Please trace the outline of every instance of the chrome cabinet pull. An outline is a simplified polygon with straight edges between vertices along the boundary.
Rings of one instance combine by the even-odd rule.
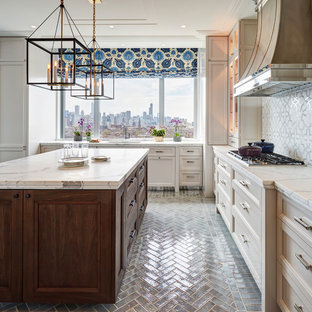
[[[305,219],[307,218],[302,218],[294,217],[294,220],[297,222],[307,230],[310,231],[308,230],[312,230],[312,226],[310,222]]]
[[[243,180],[239,180],[239,182],[242,186],[247,187],[249,187],[249,183],[248,182]]]
[[[134,200],[132,200],[129,205],[129,206],[134,207],[136,201]]]
[[[247,243],[248,241],[245,236],[246,235],[242,234],[241,235],[243,242],[243,243]]]
[[[135,177],[130,179],[130,183],[133,184],[136,179]]]
[[[227,168],[227,166],[223,164],[220,164],[221,167],[225,169]]]
[[[144,170],[145,166],[143,164],[140,168],[140,171]]]
[[[250,207],[247,202],[242,202],[244,203],[240,203],[240,205],[244,210],[248,211],[250,208]]]
[[[307,270],[311,270],[312,272],[312,265],[307,262],[303,257],[301,254],[295,254],[296,257],[300,262]]]
[[[225,204],[222,202],[220,203],[221,207],[225,208]]]
[[[304,311],[302,307],[303,306],[299,306],[296,304],[294,304],[294,307],[297,312],[303,312]]]
[[[225,180],[221,179],[220,182],[222,184],[226,186],[226,184]]]
[[[144,209],[144,205],[142,205],[140,209],[141,213]]]
[[[140,185],[141,188],[144,187],[144,183],[143,181]]]

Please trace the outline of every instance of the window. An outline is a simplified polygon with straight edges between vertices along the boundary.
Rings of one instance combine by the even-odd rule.
[[[116,78],[115,83],[115,99],[111,101],[88,101],[71,97],[68,92],[64,92],[61,96],[61,107],[63,107],[63,127],[61,132],[64,138],[73,138],[73,129],[80,118],[84,118],[86,122],[92,123],[93,127],[94,136],[103,139],[121,138],[123,135],[122,127],[127,126],[131,137],[140,138],[150,138],[149,130],[152,125],[158,127],[163,126],[167,128],[167,133],[166,137],[171,137],[175,134],[173,124],[170,123],[171,119],[180,119],[183,125],[182,132],[183,136],[189,138],[194,138],[194,111],[196,104],[194,93],[195,87],[195,78]]]

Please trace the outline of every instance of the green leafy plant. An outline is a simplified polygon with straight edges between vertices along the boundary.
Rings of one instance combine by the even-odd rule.
[[[150,131],[151,136],[165,137],[164,136],[166,135],[166,131],[163,129],[161,129],[157,130],[156,128],[152,128]]]

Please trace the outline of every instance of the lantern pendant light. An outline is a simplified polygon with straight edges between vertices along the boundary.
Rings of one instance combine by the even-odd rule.
[[[96,16],[95,11],[96,3],[102,3],[97,0],[92,0],[93,6],[93,32],[92,39],[88,46],[88,49],[91,50],[91,58],[89,64],[81,65],[76,65],[77,73],[77,78],[80,82],[80,83],[85,85],[85,89],[84,91],[72,89],[71,96],[74,97],[87,100],[92,100],[96,99],[101,100],[114,100],[114,89],[115,85],[114,80],[114,72],[105,66],[103,64],[103,60],[96,60],[96,52],[101,49],[99,45],[96,40]]]
[[[83,57],[91,61],[91,52],[88,48],[86,43],[70,15],[64,5],[64,0],[60,0],[60,4],[40,25],[26,40],[27,42],[27,84],[55,91],[86,90],[85,84],[80,84],[77,78],[77,63],[79,63],[79,58]],[[47,26],[47,31],[53,29],[53,33],[51,37],[47,36],[44,30],[44,35],[37,36]],[[51,21],[56,17],[56,27],[52,29]]]

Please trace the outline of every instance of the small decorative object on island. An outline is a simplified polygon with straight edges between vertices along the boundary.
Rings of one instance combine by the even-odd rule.
[[[82,132],[83,128],[84,120],[82,117],[78,122],[78,126],[74,128],[74,141],[82,141]]]
[[[87,141],[91,141],[92,137],[92,128],[91,124],[87,124],[85,130],[86,137]]]
[[[182,130],[183,124],[182,126],[182,121],[178,119],[173,119],[169,122],[172,123],[174,126],[174,132],[175,132],[173,136],[173,141],[177,142],[181,142],[182,140],[182,136],[180,132]]]
[[[164,140],[164,136],[165,138],[166,133],[165,129],[160,129],[158,130],[153,126],[151,127],[149,133],[150,131],[151,136],[154,136],[155,141],[158,142],[163,142]]]

